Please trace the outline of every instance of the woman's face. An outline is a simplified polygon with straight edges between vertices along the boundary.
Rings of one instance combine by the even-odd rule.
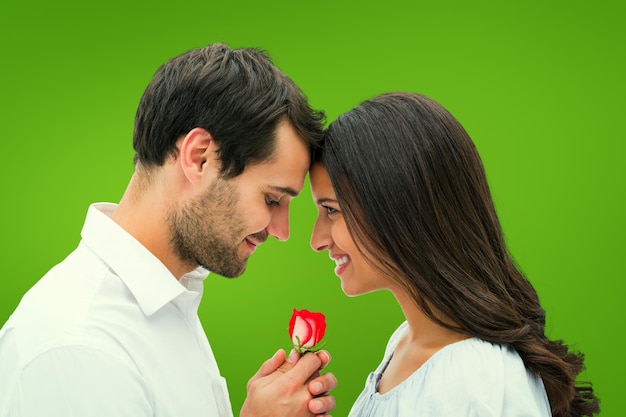
[[[311,238],[311,247],[318,252],[328,250],[330,258],[335,262],[335,273],[341,280],[343,292],[349,296],[355,296],[386,288],[389,288],[390,281],[382,276],[378,271],[370,265],[359,251],[347,227],[326,169],[323,164],[318,162],[313,165],[310,171],[310,180],[313,199],[318,211]]]

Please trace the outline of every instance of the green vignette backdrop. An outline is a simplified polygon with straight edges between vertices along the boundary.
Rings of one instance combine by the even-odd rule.
[[[132,125],[138,99],[158,66],[173,56],[211,42],[226,42],[234,47],[251,46],[265,48],[278,66],[300,85],[316,108],[324,108],[330,121],[363,100],[381,92],[407,90],[423,93],[445,105],[465,126],[481,152],[509,247],[519,265],[536,287],[548,315],[548,333],[587,353],[585,379],[591,380],[602,402],[603,416],[617,415],[626,405],[618,393],[625,370],[616,338],[623,330],[624,271],[618,264],[624,249],[625,63],[624,8],[616,1],[536,1],[507,5],[494,1],[386,2],[383,8],[354,1],[325,1],[302,5],[291,2],[121,2],[21,2],[5,0],[0,4],[0,128],[4,156],[0,169],[2,181],[0,325],[6,321],[25,291],[77,245],[86,210],[93,201],[119,201],[132,171]],[[307,246],[315,213],[307,183],[303,194],[293,201],[291,237],[285,244],[270,240],[256,251],[244,276],[232,281],[213,275],[207,279],[200,315],[223,374],[227,379],[236,416],[244,399],[246,380],[279,348],[289,349],[288,323],[293,307],[325,312],[328,323],[326,347],[334,357],[328,369],[338,376],[336,416],[345,416],[369,373],[379,363],[388,337],[403,318],[389,293],[376,293],[354,298],[344,297],[327,254],[316,254]]]

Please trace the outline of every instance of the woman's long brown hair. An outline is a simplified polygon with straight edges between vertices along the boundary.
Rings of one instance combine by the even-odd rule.
[[[516,349],[528,370],[542,378],[555,417],[591,416],[599,412],[599,403],[590,384],[576,382],[576,378],[583,368],[584,354],[571,351],[563,341],[548,339],[545,334],[545,312],[533,287],[516,266],[507,250],[482,163],[474,144],[460,123],[443,106],[428,98],[414,93],[388,93],[367,101],[339,117],[327,129],[323,152],[316,157],[326,165],[349,229],[365,255],[375,257],[389,276],[398,281],[413,297],[418,306],[433,320],[441,325],[490,342],[510,345]],[[450,320],[443,321],[436,312],[440,312]]]

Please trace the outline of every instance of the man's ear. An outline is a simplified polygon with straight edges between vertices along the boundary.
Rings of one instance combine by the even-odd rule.
[[[202,128],[193,128],[182,140],[179,151],[180,164],[181,168],[188,180],[193,184],[200,182],[201,178],[207,174],[218,176],[220,164],[217,152],[219,147],[208,131]]]

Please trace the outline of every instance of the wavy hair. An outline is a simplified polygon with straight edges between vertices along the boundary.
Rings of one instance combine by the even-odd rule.
[[[545,334],[545,312],[532,285],[517,268],[506,247],[481,160],[472,140],[458,121],[438,103],[424,96],[412,93],[387,93],[366,101],[333,121],[326,131],[324,149],[315,155],[326,166],[348,227],[363,254],[370,259],[375,258],[385,273],[405,288],[428,317],[444,327],[494,343],[507,344],[516,349],[528,370],[542,378],[555,417],[591,416],[599,411],[599,403],[590,384],[575,382],[583,367],[584,354],[571,351],[563,341],[548,339]]]

